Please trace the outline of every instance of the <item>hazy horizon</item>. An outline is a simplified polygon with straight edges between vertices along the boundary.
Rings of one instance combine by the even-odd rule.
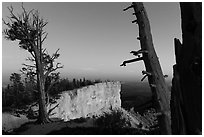
[[[140,50],[140,43],[136,38],[138,35],[138,26],[130,22],[136,18],[132,15],[133,9],[123,13],[123,9],[130,5],[130,2],[88,2],[58,2],[24,2],[25,10],[38,9],[41,16],[49,22],[45,28],[48,33],[48,37],[44,45],[51,54],[60,47],[60,52],[61,55],[57,61],[63,64],[64,68],[59,70],[62,78],[82,78],[107,80],[132,81],[139,82],[142,77],[141,71],[145,70],[143,62],[129,64],[125,67],[120,67],[120,64],[125,60],[135,58],[129,52],[133,50]],[[175,63],[173,39],[177,38],[181,39],[180,14],[179,4],[174,2],[165,3],[144,3],[145,7],[149,18],[154,46],[164,74],[169,75],[168,81],[171,80],[173,73],[173,66]],[[19,73],[25,60],[30,54],[18,47],[17,42],[13,42],[6,40],[2,37],[2,80],[3,84],[8,82],[10,74],[14,72]],[[13,5],[15,13],[21,13],[21,2],[2,2],[2,18],[6,19],[9,14],[7,7]],[[2,24],[2,30],[6,26]]]

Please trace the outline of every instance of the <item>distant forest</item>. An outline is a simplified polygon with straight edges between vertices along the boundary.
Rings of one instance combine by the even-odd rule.
[[[5,87],[2,87],[2,105],[4,108],[9,107],[15,108],[19,108],[32,103],[38,101],[39,92],[37,90],[37,83],[34,77],[30,76],[25,78],[22,78],[22,75],[17,73],[12,73],[10,77],[10,81],[12,82]],[[52,98],[54,98],[62,92],[64,91],[71,90],[78,88],[85,87],[83,86],[94,85],[92,84],[103,82],[100,80],[88,80],[84,78],[82,79],[75,79],[75,78],[71,80],[67,78],[59,78],[59,75],[58,78],[57,82],[54,83],[50,89],[50,84],[52,80],[51,76],[47,78],[45,83],[45,87],[46,91],[49,87],[49,96]]]

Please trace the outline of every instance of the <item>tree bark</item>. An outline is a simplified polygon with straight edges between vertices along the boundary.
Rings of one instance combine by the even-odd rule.
[[[41,55],[39,54],[42,54],[40,50],[34,55],[36,55],[36,59],[35,57],[36,62],[36,66],[37,80],[37,84],[39,92],[39,115],[38,122],[41,123],[49,123],[50,121],[47,111],[46,104],[45,88],[45,78],[44,73],[43,66],[41,58]]]
[[[189,3],[185,2],[186,3],[180,3],[181,15],[182,38],[183,40],[182,45],[177,38],[175,41],[175,45],[176,65],[174,65],[174,76],[172,82],[171,108],[172,122],[172,128],[173,134],[201,134],[202,130],[202,2],[193,2]]]
[[[46,103],[45,92],[43,83],[42,78],[39,78],[39,85],[38,83],[40,92],[39,107],[39,122],[42,123],[46,123],[50,122],[47,112]]]
[[[139,2],[135,3],[133,1],[133,6],[134,10],[137,20],[132,23],[136,22],[139,26],[139,35],[138,39],[140,40],[141,48],[142,51],[148,51],[142,53],[144,62],[146,69],[147,74],[149,73],[152,75],[148,75],[148,79],[152,92],[154,96],[153,100],[154,99],[156,103],[156,107],[159,115],[158,118],[161,134],[171,134],[170,106],[169,99],[168,95],[170,95],[170,91],[169,91],[164,78],[160,64],[154,48],[152,38],[150,26],[147,14],[145,9],[143,5],[144,4]]]

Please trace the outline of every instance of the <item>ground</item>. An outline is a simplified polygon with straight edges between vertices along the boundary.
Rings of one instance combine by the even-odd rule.
[[[154,133],[153,131],[149,131],[133,128],[102,128],[94,126],[93,121],[93,119],[89,119],[86,121],[78,123],[80,122],[71,121],[73,122],[65,122],[61,121],[50,123],[43,125],[31,123],[24,125],[20,128],[9,134],[26,135],[45,135],[49,134],[54,135],[89,135],[87,134],[94,135],[104,135],[108,134],[109,135],[114,134],[112,135],[120,134],[124,134],[122,135],[128,134],[126,135],[137,134],[150,134]]]
[[[102,116],[98,118],[82,118],[69,121],[65,122],[59,119],[52,119],[53,123],[43,124],[36,124],[34,120],[31,121],[22,125],[18,128],[15,129],[11,132],[3,132],[3,134],[24,135],[45,135],[50,134],[57,135],[61,134],[68,135],[89,135],[87,134],[94,135],[119,135],[144,134],[159,134],[158,129],[158,128],[153,129],[155,130],[149,130],[145,129],[140,125],[138,125],[138,121],[137,120],[133,118],[131,114],[124,110],[120,111],[116,110],[109,114],[107,113]]]

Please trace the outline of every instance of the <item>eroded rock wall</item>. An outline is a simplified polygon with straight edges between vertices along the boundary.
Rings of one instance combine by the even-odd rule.
[[[82,117],[87,117],[98,116],[102,114],[102,113],[116,108],[121,107],[120,90],[121,92],[121,83],[119,82],[107,82],[105,83],[100,83],[93,85],[92,85],[78,89],[73,90],[69,91],[64,91],[56,102],[56,103],[49,106],[50,108],[48,109],[54,108],[57,104],[57,106],[52,112],[50,116],[50,118],[59,118],[64,120],[65,121]]]

